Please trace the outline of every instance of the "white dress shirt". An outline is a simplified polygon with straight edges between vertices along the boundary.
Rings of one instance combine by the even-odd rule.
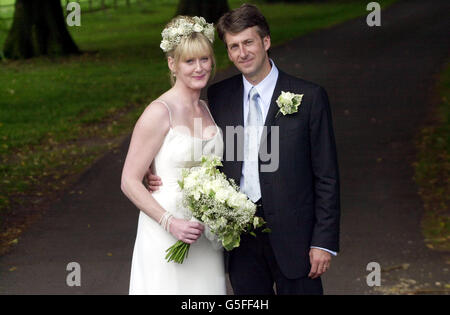
[[[247,118],[249,111],[249,90],[253,87],[257,90],[259,95],[257,103],[261,110],[263,117],[263,121],[265,122],[269,109],[271,101],[276,84],[278,78],[279,72],[273,61],[270,58],[271,66],[271,70],[269,73],[261,82],[254,86],[242,75],[244,91],[243,92],[243,101],[244,129],[246,126]],[[324,248],[312,246],[311,248],[316,248],[324,250],[330,253],[336,257],[337,253],[333,251]],[[240,181],[241,185],[241,189],[244,182],[244,175],[242,172]]]
[[[279,73],[277,68],[271,59],[272,68],[270,72],[261,82],[254,86],[257,91],[259,95],[258,102],[257,102],[260,107],[261,111],[263,115],[263,121],[265,122],[269,109],[273,93],[275,88]],[[242,75],[243,80],[244,90],[243,97],[243,101],[244,127],[246,127],[247,118],[249,110],[249,92],[253,85]]]

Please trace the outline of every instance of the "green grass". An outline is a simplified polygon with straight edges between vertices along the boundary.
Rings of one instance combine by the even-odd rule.
[[[159,46],[162,28],[175,12],[178,0],[153,0],[126,7],[83,14],[82,6],[81,27],[68,27],[80,50],[87,52],[80,56],[53,58],[42,57],[21,61],[0,61],[0,224],[2,215],[31,202],[38,204],[43,196],[63,190],[70,183],[70,179],[87,167],[99,156],[116,145],[121,137],[131,132],[136,119],[149,102],[170,87],[166,62]],[[271,28],[273,46],[320,28],[324,28],[357,16],[367,15],[366,4],[359,1],[333,2],[312,5],[274,4],[270,5],[258,0],[256,3],[267,18]],[[217,40],[215,44],[216,57],[219,69],[230,65],[223,44]],[[7,34],[6,28],[0,26],[0,47],[2,47]],[[228,0],[233,9],[245,1]],[[383,6],[393,3],[395,0],[382,1]]]
[[[425,211],[422,220],[422,230],[426,240],[428,247],[439,250],[450,251],[450,211],[449,207],[450,201],[450,62],[445,68],[441,76],[438,86],[438,95],[440,96],[436,110],[434,123],[422,129],[419,138],[417,142],[418,154],[417,162],[414,163],[415,169],[415,180],[419,187],[419,193],[423,201]]]
[[[12,18],[14,13],[14,5],[17,0],[0,0],[0,18],[7,19]],[[77,0],[79,1],[74,1],[79,3],[83,11],[89,9],[89,0]],[[101,0],[92,0],[92,5],[91,9],[95,10],[101,7]],[[113,6],[114,2],[113,0],[105,0],[105,6]],[[117,3],[118,6],[126,6],[126,0],[118,0]],[[130,4],[133,5],[139,1],[139,0],[130,0]],[[140,0],[144,1],[161,2],[161,0]],[[65,8],[66,0],[61,0],[64,9]]]

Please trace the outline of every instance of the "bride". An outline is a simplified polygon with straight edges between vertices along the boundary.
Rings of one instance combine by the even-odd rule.
[[[215,29],[202,18],[196,17],[177,16],[169,23],[162,33],[161,47],[166,54],[168,64],[171,74],[172,88],[148,105],[136,123],[122,173],[121,188],[124,193],[140,210],[137,232],[132,261],[129,294],[150,294],[205,295],[226,294],[225,275],[222,250],[214,246],[204,235],[204,227],[201,223],[190,221],[189,212],[180,206],[181,192],[177,182],[181,177],[182,169],[199,165],[201,155],[214,154],[222,158],[223,150],[223,143],[221,131],[215,123],[205,102],[200,99],[201,89],[206,86],[214,67],[214,58],[212,44]],[[178,240],[191,244],[189,254],[183,264],[165,261],[166,250]],[[154,173],[162,179],[164,186],[150,195],[142,181],[151,163]]]

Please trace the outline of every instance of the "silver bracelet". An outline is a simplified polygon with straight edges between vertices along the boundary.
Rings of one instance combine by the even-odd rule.
[[[170,227],[173,217],[173,215],[170,215],[167,220],[167,226],[166,231],[170,233]]]
[[[165,231],[170,232],[169,230],[170,228],[171,219],[173,216],[170,212],[166,211],[158,223],[162,226]]]

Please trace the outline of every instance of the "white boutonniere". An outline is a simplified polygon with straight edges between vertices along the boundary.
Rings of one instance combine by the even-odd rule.
[[[296,113],[298,110],[299,105],[300,105],[304,94],[296,94],[289,92],[284,92],[282,91],[280,95],[276,101],[277,104],[280,109],[277,113],[276,117],[281,113],[284,115]]]

